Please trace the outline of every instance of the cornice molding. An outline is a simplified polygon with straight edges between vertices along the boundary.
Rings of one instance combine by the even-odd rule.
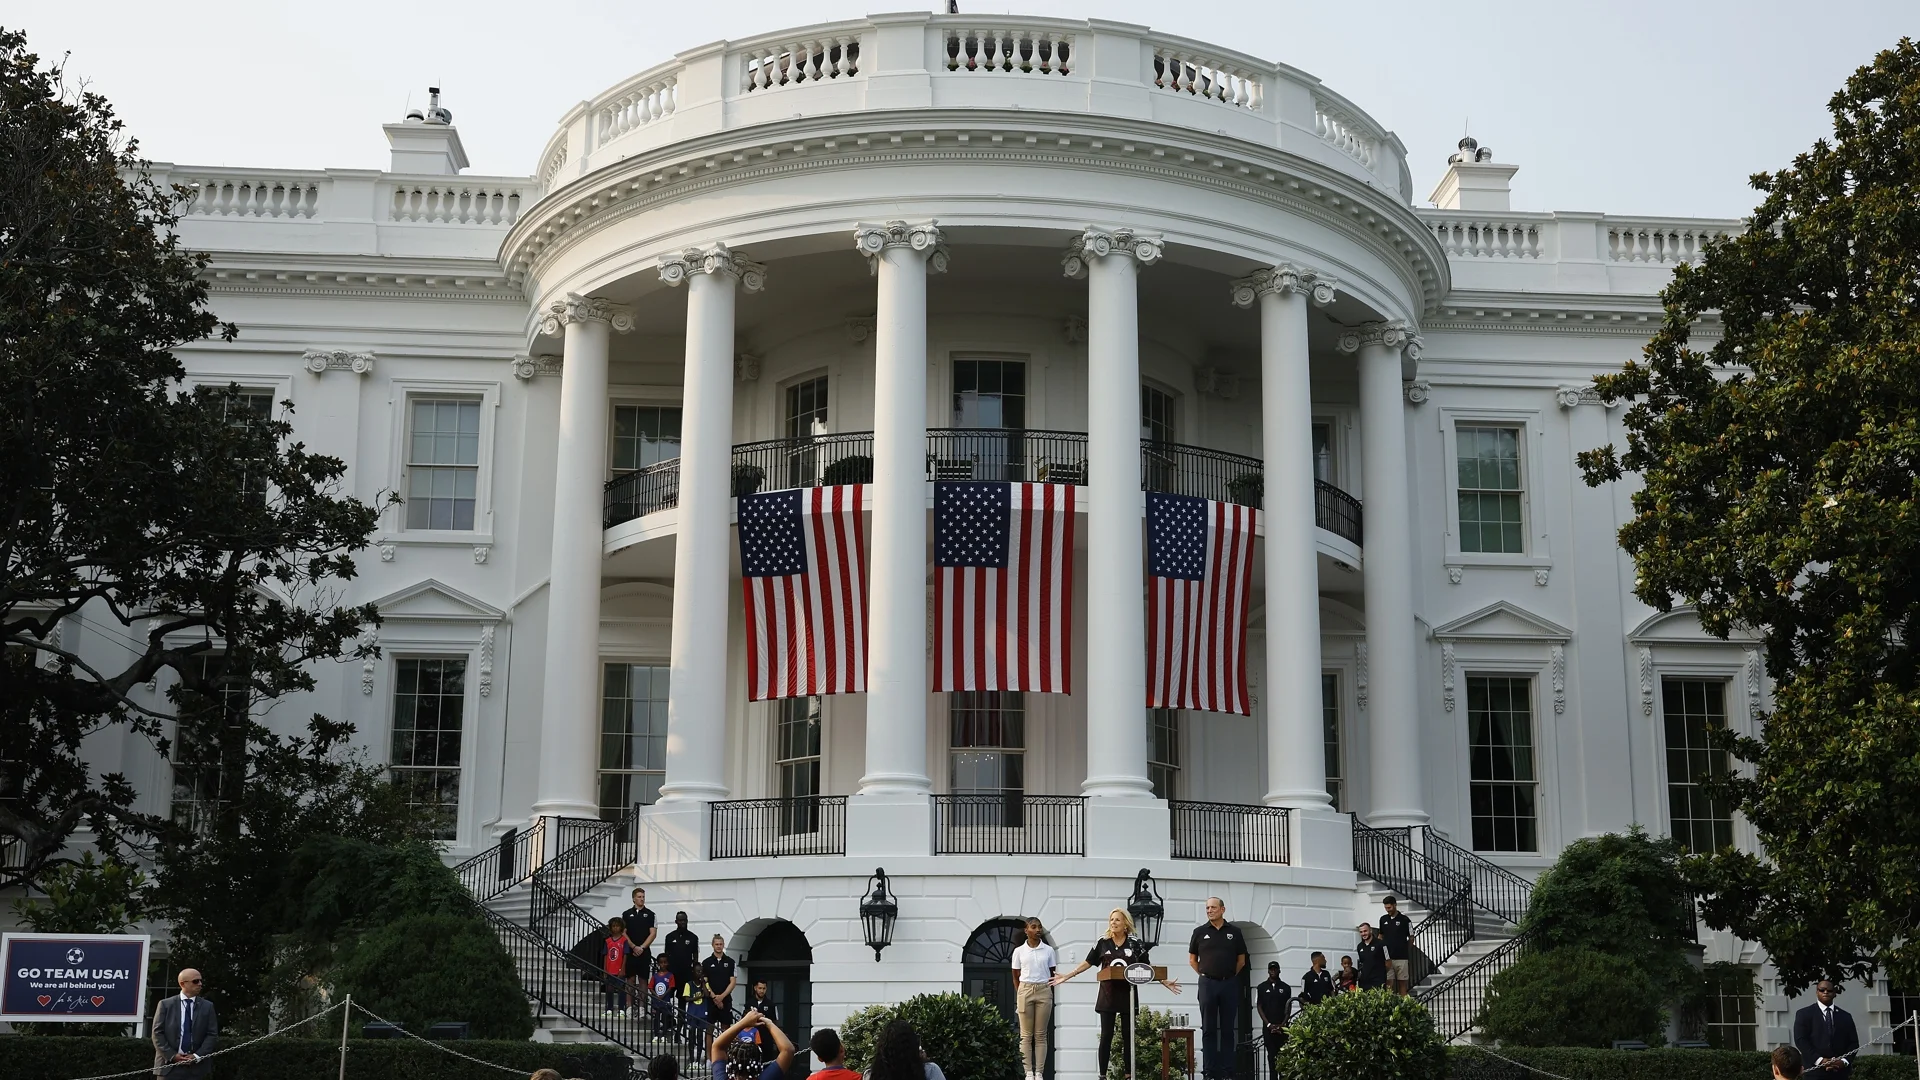
[[[765,265],[743,257],[721,241],[707,248],[689,247],[679,252],[661,257],[658,263],[659,279],[668,286],[679,286],[693,274],[724,275],[737,279],[741,288],[750,293],[762,291],[765,284]]]
[[[877,275],[882,253],[889,248],[903,249],[925,256],[928,274],[944,273],[948,269],[949,251],[944,242],[944,237],[935,219],[914,225],[902,220],[890,220],[880,225],[864,223],[856,225],[854,232],[855,247],[868,261],[870,274]]]
[[[1451,281],[1447,260],[1426,223],[1387,193],[1329,167],[1278,149],[1192,131],[1176,132],[1148,121],[1106,118],[1099,132],[1069,122],[1047,130],[1022,126],[1069,119],[1032,112],[913,110],[862,113],[863,131],[819,131],[851,120],[845,115],[803,119],[703,137],[610,165],[549,194],[522,214],[500,249],[511,280],[523,289],[581,237],[663,203],[681,200],[708,189],[806,172],[910,163],[1001,162],[1125,172],[1196,184],[1265,202],[1332,228],[1388,262],[1426,311],[1437,305]],[[1004,131],[982,130],[982,125],[1004,124]]]
[[[616,304],[598,297],[589,297],[570,292],[564,298],[552,302],[541,320],[541,334],[548,336],[560,336],[566,325],[574,323],[604,322],[615,332],[624,334],[632,331],[636,325],[633,309],[625,305]]]
[[[1297,292],[1308,296],[1313,304],[1320,306],[1330,305],[1335,297],[1337,282],[1332,276],[1324,276],[1314,270],[1283,262],[1270,268],[1263,268],[1231,283],[1231,299],[1238,307],[1250,307],[1262,295],[1284,295]]]
[[[1139,231],[1126,226],[1109,229],[1097,226],[1087,226],[1081,234],[1073,239],[1062,259],[1063,273],[1068,277],[1076,280],[1087,276],[1089,263],[1092,259],[1116,256],[1130,257],[1142,267],[1150,266],[1162,257],[1164,244],[1160,234]]]

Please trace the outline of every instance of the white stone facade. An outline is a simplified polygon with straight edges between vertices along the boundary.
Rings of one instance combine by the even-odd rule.
[[[1623,438],[1620,408],[1597,400],[1589,381],[1635,355],[1661,318],[1657,294],[1675,265],[1739,223],[1507,210],[1508,165],[1454,162],[1426,210],[1399,142],[1354,104],[1289,66],[1113,22],[900,14],[700,47],[590,99],[569,113],[528,177],[469,177],[452,127],[391,124],[397,172],[155,167],[159,180],[192,186],[183,240],[212,254],[213,307],[241,336],[182,350],[193,379],[265,388],[293,404],[298,439],[347,461],[353,495],[419,491],[415,471],[441,465],[464,475],[450,523],[389,509],[346,599],[381,602],[380,659],[321,672],[321,689],[273,716],[345,715],[375,760],[389,756],[399,664],[412,659],[465,659],[452,856],[468,856],[538,815],[597,815],[606,663],[670,671],[659,803],[647,813],[637,870],[664,925],[683,908],[698,931],[724,930],[742,957],[767,919],[791,920],[811,942],[816,1025],[874,1000],[961,987],[964,943],[991,919],[1040,914],[1064,956],[1077,958],[1144,865],[1161,885],[1173,953],[1212,893],[1295,982],[1310,949],[1347,950],[1356,914],[1378,911],[1353,873],[1346,811],[1376,826],[1422,825],[1474,847],[1472,696],[1496,677],[1523,703],[1535,839],[1484,856],[1532,877],[1570,840],[1640,824],[1668,831],[1667,679],[1718,685],[1727,722],[1744,731],[1768,698],[1753,643],[1706,639],[1688,614],[1657,617],[1631,596],[1632,566],[1614,544],[1629,489],[1583,485],[1574,453]],[[956,427],[961,363],[1020,365],[1020,418],[992,426],[1085,434],[1070,695],[1026,695],[1023,791],[1087,798],[1083,856],[934,855],[930,802],[953,778],[947,696],[926,692],[927,430]],[[821,711],[817,791],[849,798],[844,856],[711,859],[710,802],[780,796],[776,706],[747,703],[731,480],[732,447],[797,434],[871,432],[869,694],[827,698]],[[1168,442],[1269,462],[1251,621],[1253,717],[1191,713],[1178,718],[1176,799],[1290,808],[1290,865],[1170,858],[1167,803],[1152,797],[1140,669],[1140,386],[1154,390]],[[1489,505],[1518,508],[1517,542],[1465,539],[1459,486],[1462,432],[1510,454],[1518,477],[1487,488]],[[675,505],[611,521],[603,492],[622,453],[679,458]],[[410,456],[425,401],[471,404],[472,459]],[[861,886],[877,864],[891,876],[902,910],[894,944],[876,966],[854,915]],[[1059,1067],[1091,1071],[1091,981],[1060,992]],[[167,811],[170,766],[130,738],[94,757],[140,782],[146,810]],[[1363,542],[1317,522],[1313,475],[1360,501]],[[1340,800],[1329,805],[1321,676],[1334,676]],[[676,416],[678,447],[616,446],[625,424]],[[1787,1037],[1787,1004],[1770,986],[1760,1041]],[[1707,958],[1764,963],[1753,946],[1714,935]],[[1854,994],[1864,1027],[1885,1027],[1885,996]],[[817,378],[826,398],[802,417],[789,398]],[[88,650],[118,647],[81,621]]]

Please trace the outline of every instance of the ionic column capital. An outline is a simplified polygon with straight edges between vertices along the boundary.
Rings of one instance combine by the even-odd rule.
[[[623,334],[632,331],[635,325],[633,309],[625,305],[615,304],[600,298],[568,293],[564,298],[551,303],[548,311],[542,318],[541,333],[550,336],[560,335],[567,324],[592,321],[606,323],[615,331]]]
[[[720,241],[706,248],[692,247],[661,257],[658,268],[661,281],[668,286],[679,286],[692,274],[727,275],[736,279],[746,292],[761,292],[765,283],[765,266],[746,258]]]
[[[1130,256],[1143,267],[1161,259],[1164,241],[1160,235],[1136,231],[1129,227],[1107,229],[1090,226],[1072,241],[1063,258],[1063,271],[1067,277],[1077,279],[1087,276],[1089,259],[1114,255]]]
[[[928,273],[944,273],[948,265],[949,251],[944,242],[944,236],[935,220],[911,224],[903,220],[890,220],[882,224],[862,223],[855,225],[854,236],[856,249],[868,259],[870,274],[877,274],[881,255],[887,249],[903,249],[926,257]]]
[[[1405,360],[1416,361],[1420,358],[1424,340],[1408,323],[1398,320],[1364,324],[1344,330],[1337,345],[1339,352],[1351,354],[1366,346],[1378,346],[1401,352]]]
[[[1237,306],[1250,307],[1263,295],[1282,295],[1297,293],[1307,296],[1316,306],[1326,306],[1334,300],[1337,284],[1337,280],[1307,268],[1282,262],[1270,268],[1263,268],[1230,283],[1232,300]]]

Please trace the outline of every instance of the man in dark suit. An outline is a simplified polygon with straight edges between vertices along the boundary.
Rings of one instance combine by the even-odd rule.
[[[170,1080],[205,1080],[212,1075],[212,1065],[204,1056],[214,1053],[218,1039],[217,1015],[213,1003],[201,996],[203,981],[200,971],[185,968],[178,975],[179,995],[166,997],[158,1005],[151,1024],[152,1039],[156,1050],[155,1075]]]
[[[1847,1080],[1851,1070],[1851,1057],[1858,1051],[1860,1043],[1853,1018],[1833,1003],[1839,989],[1833,981],[1822,979],[1815,986],[1816,1004],[1804,1007],[1796,1012],[1793,1029],[1793,1041],[1805,1064],[1805,1073],[1816,1080]]]

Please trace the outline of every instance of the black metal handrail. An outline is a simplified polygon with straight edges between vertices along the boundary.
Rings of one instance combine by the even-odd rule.
[[[1086,485],[1087,439],[1086,433],[1036,429],[980,428],[934,428],[927,431],[926,476],[929,481],[989,481],[1057,483],[1075,485]]]
[[[556,818],[548,831],[557,852],[530,875],[532,887],[529,924],[536,927],[563,902],[570,904],[635,861],[634,823],[641,809],[637,804],[618,820]]]
[[[1518,924],[1525,917],[1533,887],[1526,879],[1441,836],[1429,826],[1419,826],[1419,848],[1429,862],[1437,863],[1467,878],[1470,882],[1472,903],[1476,908],[1511,923]]]
[[[635,470],[618,474],[605,483],[603,525],[607,528],[662,510],[678,506],[680,459],[675,457]]]
[[[1358,545],[1363,543],[1362,503],[1349,493],[1326,481],[1315,479],[1316,525]]]
[[[471,896],[482,902],[505,893],[531,876],[537,867],[545,839],[545,818],[537,818],[526,830],[510,829],[501,836],[495,845],[456,865],[453,869]]]
[[[1290,864],[1289,814],[1287,809],[1269,806],[1169,800],[1171,854],[1173,858]]]
[[[865,431],[782,438],[735,445],[732,449],[732,496],[737,497],[765,491],[872,482],[873,460],[873,432]]]
[[[1531,935],[1523,933],[1511,939],[1467,966],[1447,976],[1414,996],[1427,1008],[1437,1031],[1443,1039],[1450,1041],[1471,1031],[1477,1024],[1492,979],[1512,966],[1531,949]]]
[[[672,1021],[656,1024],[644,1001],[634,1001],[625,1015],[608,1015],[605,998],[606,973],[597,962],[558,946],[529,929],[518,925],[476,901],[470,908],[488,922],[512,958],[525,995],[543,1015],[550,1012],[566,1018],[642,1059],[669,1053],[680,1061],[682,1075],[699,1075],[707,1060],[706,1031],[683,1027]]]
[[[1355,820],[1353,824],[1353,857],[1355,870],[1430,911],[1439,911],[1460,894],[1470,892],[1472,880],[1469,876],[1438,861],[1429,860],[1396,831],[1371,828]]]
[[[806,796],[798,797],[718,801],[710,804],[711,859],[789,855],[845,855],[847,796]]]
[[[1418,986],[1437,970],[1441,963],[1475,938],[1475,928],[1471,910],[1470,890],[1463,890],[1431,913],[1411,930],[1409,937],[1409,986]]]
[[[1010,793],[1003,795],[933,795],[933,848],[935,854],[1085,855],[1085,796],[1032,796]]]
[[[1262,491],[1262,463],[1260,459],[1197,446],[1141,439],[1142,490],[1183,495],[1259,507]]]

